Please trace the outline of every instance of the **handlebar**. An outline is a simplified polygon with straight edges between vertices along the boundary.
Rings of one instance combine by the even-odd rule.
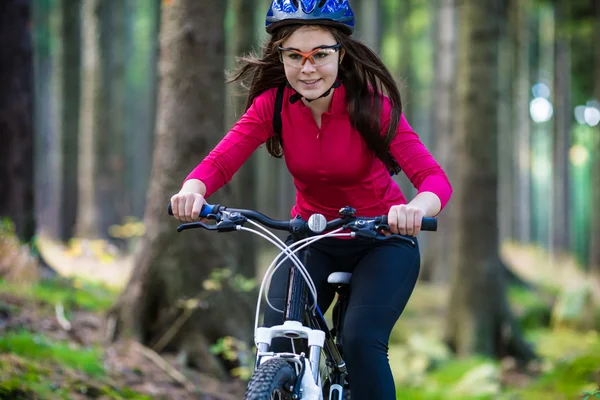
[[[221,232],[227,232],[237,230],[246,220],[250,219],[258,222],[265,226],[276,230],[287,231],[293,234],[301,234],[319,233],[343,227],[352,231],[358,236],[383,239],[392,237],[379,235],[384,231],[389,231],[390,227],[387,223],[387,215],[375,217],[356,217],[354,208],[344,207],[339,212],[341,217],[328,222],[322,215],[314,214],[307,222],[298,217],[290,220],[276,220],[254,210],[236,209],[218,205],[205,204],[200,213],[201,218],[216,220],[217,224],[211,225],[200,222],[184,223],[177,228],[178,232],[189,229],[201,228]],[[421,231],[437,231],[437,218],[425,217],[422,221]],[[167,206],[169,215],[173,215],[171,203]]]

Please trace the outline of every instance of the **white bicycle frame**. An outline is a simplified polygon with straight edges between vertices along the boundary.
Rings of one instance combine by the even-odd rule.
[[[260,315],[261,300],[264,292],[267,304],[274,310],[283,313],[283,311],[276,308],[271,304],[268,298],[268,289],[272,277],[276,270],[289,258],[306,282],[314,300],[312,311],[317,305],[317,294],[315,285],[305,267],[297,257],[296,253],[313,243],[326,237],[355,237],[354,233],[339,233],[343,227],[326,234],[312,236],[295,242],[288,246],[272,232],[258,223],[251,220],[246,221],[262,231],[237,225],[236,229],[251,232],[269,241],[282,251],[275,258],[266,272],[260,287],[256,310],[254,330],[254,339],[257,350],[257,367],[269,359],[285,356],[286,361],[293,361],[297,367],[304,368],[304,372],[301,385],[302,398],[308,400],[322,400],[322,380],[320,376],[320,359],[326,336],[324,331],[307,327],[301,323],[294,321],[286,321],[281,325],[270,327],[258,327]],[[293,347],[293,339],[298,338],[308,339],[309,356],[308,363],[303,354],[287,353],[276,353],[268,351],[273,338],[280,337],[291,338]],[[332,385],[330,389],[330,399],[336,391],[340,400],[343,391],[341,385]],[[284,258],[279,260],[284,254]]]

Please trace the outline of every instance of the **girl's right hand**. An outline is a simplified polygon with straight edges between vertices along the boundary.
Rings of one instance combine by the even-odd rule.
[[[174,217],[185,222],[192,222],[200,220],[199,215],[204,204],[207,204],[202,194],[196,192],[188,191],[184,189],[171,197],[171,204]]]

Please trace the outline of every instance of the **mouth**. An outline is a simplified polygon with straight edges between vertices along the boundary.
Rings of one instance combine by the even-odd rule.
[[[319,81],[320,83],[321,79],[313,79],[311,80],[300,80],[301,83],[306,86],[310,87],[316,85]]]

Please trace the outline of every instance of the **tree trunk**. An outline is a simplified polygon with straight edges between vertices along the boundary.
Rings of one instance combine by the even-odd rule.
[[[500,32],[501,37],[499,63],[498,123],[499,137],[498,143],[499,155],[498,175],[499,189],[499,207],[498,211],[499,225],[499,243],[503,243],[514,239],[513,234],[513,224],[515,220],[513,214],[517,211],[513,207],[512,202],[516,195],[517,180],[513,169],[517,155],[513,150],[517,139],[515,134],[512,104],[513,104],[514,94],[511,84],[514,78],[513,67],[514,48],[513,33],[512,16],[516,5],[514,1],[508,1],[506,5],[507,17],[502,20]]]
[[[415,37],[415,35],[411,28],[410,21],[414,6],[411,0],[404,0],[396,5],[398,33],[400,47],[399,72],[399,83],[402,99],[403,113],[410,124],[414,125],[417,114],[415,110],[416,97],[414,71],[412,44]],[[405,174],[401,173],[395,180],[397,182],[408,201],[417,193]]]
[[[516,179],[518,183],[516,195],[512,204],[515,210],[513,214],[514,220],[512,225],[515,230],[513,234],[516,239],[523,243],[529,243],[531,238],[531,135],[529,109],[530,80],[529,55],[529,27],[528,20],[531,7],[530,0],[516,0],[512,2],[513,22],[515,33],[515,79],[513,83],[513,91],[515,95],[513,107],[513,112],[515,123],[515,147],[511,150],[516,154],[514,167]]]
[[[51,172],[48,166],[49,153],[47,144],[51,126],[48,122],[50,118],[51,100],[50,90],[51,76],[50,23],[50,0],[39,0],[32,3],[32,13],[34,52],[34,82],[35,92],[34,111],[35,153],[34,157],[35,171],[35,203],[36,225],[37,231],[41,234],[46,232],[52,234],[52,225],[51,220],[56,214],[55,210],[51,208],[48,200],[50,196],[48,183]]]
[[[232,10],[234,17],[234,27],[232,34],[231,54],[235,57],[251,52],[257,43],[255,32],[254,13],[257,4],[255,0],[231,0]],[[235,202],[238,207],[248,209],[257,209],[257,158],[258,154],[253,154],[242,167],[230,183],[235,186],[236,197]],[[241,273],[247,277],[252,278],[256,277],[257,238],[252,234],[245,234],[239,236],[238,245],[234,248],[237,252],[237,260]],[[229,90],[238,92],[232,96],[235,100],[232,105],[231,120],[228,126],[232,126],[239,117],[243,114],[245,106],[245,98],[240,91],[240,85],[229,85]]]
[[[80,18],[81,0],[59,0],[57,6],[57,17],[54,24],[57,37],[57,47],[54,59],[54,74],[57,97],[54,103],[56,108],[56,135],[59,139],[58,160],[58,169],[54,171],[57,177],[57,197],[54,203],[54,211],[57,215],[57,237],[64,242],[73,237],[76,220],[77,201],[78,141],[79,112],[80,100],[80,82],[74,78],[80,75]]]
[[[458,112],[455,132],[457,140],[454,208],[459,222],[456,226],[454,238],[456,251],[453,261],[453,274],[447,323],[447,342],[460,356],[478,353],[498,357],[510,355],[521,361],[528,361],[535,356],[521,337],[508,305],[506,294],[504,270],[499,260],[498,243],[497,191],[498,187],[498,79],[498,44],[500,40],[500,25],[504,10],[499,0],[482,2],[475,0],[465,0],[459,11],[459,48],[457,70],[457,106]]]
[[[354,7],[355,14],[360,18],[357,22],[357,34],[360,39],[378,54],[381,55],[382,46],[382,32],[381,28],[382,24],[382,17],[381,12],[383,6],[381,0],[370,0],[360,2]]]
[[[31,3],[26,0],[5,0],[0,3],[0,194],[0,217],[8,217],[13,220],[18,237],[24,242],[30,242],[35,234],[34,193],[34,147],[33,112],[33,46],[30,29],[31,23]]]
[[[554,252],[566,252],[570,246],[569,234],[570,230],[570,203],[569,163],[568,153],[571,146],[571,132],[572,110],[570,99],[570,49],[569,43],[570,39],[567,31],[570,20],[568,14],[569,0],[559,0],[555,6],[556,34],[555,44],[554,99],[553,159],[552,222],[552,236],[551,247]]]
[[[130,10],[128,14],[129,35],[131,39],[130,58],[127,65],[128,87],[126,97],[127,109],[129,113],[127,120],[128,124],[127,157],[128,186],[131,194],[131,215],[139,218],[143,218],[152,160],[152,154],[156,117],[157,88],[158,42],[160,19],[160,6],[161,0],[138,0],[126,2]]]
[[[592,216],[590,238],[590,271],[600,280],[600,183],[600,153],[600,128],[597,124],[595,137],[594,150],[592,153],[593,160],[592,173],[592,182],[596,182],[591,185],[592,194],[591,211]],[[594,64],[595,68],[594,96],[596,100],[600,102],[600,46],[595,46],[595,60]],[[594,43],[600,43],[600,5],[597,1],[595,4],[595,34]]]
[[[438,162],[442,165],[452,182],[453,148],[452,109],[455,77],[456,30],[455,15],[455,0],[436,0],[437,20],[435,38],[436,42],[435,81],[433,87],[435,92],[434,101],[434,108],[433,151]],[[423,259],[420,276],[422,280],[437,282],[446,282],[450,275],[450,259],[449,254],[454,250],[450,245],[449,236],[453,232],[451,214],[452,210],[440,213],[437,233],[429,238]]]
[[[102,202],[102,211],[101,226],[102,232],[108,232],[111,225],[124,223],[124,219],[130,214],[130,209],[129,193],[126,184],[126,120],[128,116],[126,98],[126,66],[129,60],[129,55],[127,51],[128,35],[126,24],[126,0],[113,0],[107,3],[102,19],[103,24],[101,33],[105,56],[101,62],[105,65],[104,70],[106,94],[107,129],[103,134],[107,139],[104,149],[106,153],[102,160],[101,172],[105,183],[102,188],[101,198],[106,200]]]
[[[223,267],[235,272],[235,260],[230,250],[235,244],[235,234],[218,235],[197,231],[189,231],[179,234],[175,230],[177,222],[167,215],[166,208],[170,197],[179,190],[183,179],[221,138],[224,126],[225,91],[224,80],[224,18],[221,0],[181,0],[176,2],[163,2],[160,43],[160,80],[156,138],[153,166],[144,221],[146,230],[134,258],[135,269],[127,286],[110,315],[117,318],[117,333],[132,335],[143,344],[168,351],[178,351],[188,363],[208,373],[225,376],[225,367],[209,352],[209,346],[223,336],[232,335],[246,342],[251,341],[253,315],[251,303],[225,283],[222,290],[212,290],[207,281],[211,273]],[[232,196],[228,185],[209,201],[227,205]],[[192,313],[172,338],[167,333],[178,317],[185,318],[185,313]],[[187,299],[199,299],[198,307],[194,307],[194,302]]]
[[[100,0],[84,0],[82,13],[83,23],[82,42],[81,109],[79,130],[80,134],[79,141],[78,201],[76,231],[76,236],[88,238],[97,238],[101,236],[100,221],[100,190],[104,183],[100,181],[101,160],[99,147],[106,127],[105,112],[106,102],[103,81],[101,27],[101,20],[103,9],[108,4]]]
[[[531,144],[531,167],[532,173],[531,188],[531,205],[532,235],[533,242],[548,250],[552,247],[552,234],[551,228],[553,199],[552,198],[552,156],[553,152],[552,145],[552,120],[536,121],[532,127]],[[547,3],[538,3],[535,11],[537,23],[536,36],[536,63],[533,74],[537,82],[545,83],[552,94],[555,90],[554,83],[551,78],[554,74],[555,66],[554,47],[556,30],[555,26],[554,5]],[[543,93],[538,96],[545,96]]]

